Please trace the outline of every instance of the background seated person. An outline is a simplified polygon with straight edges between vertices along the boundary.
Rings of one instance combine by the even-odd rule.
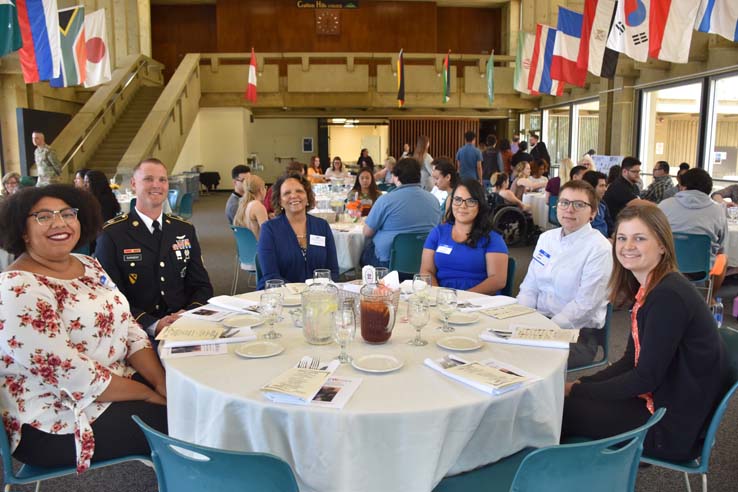
[[[266,192],[266,188],[263,179],[255,175],[251,175],[243,185],[244,194],[240,200],[237,210],[234,217],[233,226],[246,227],[251,230],[257,240],[259,239],[261,225],[268,220],[268,214],[262,202]]]
[[[396,163],[396,159],[392,156],[388,156],[384,162],[384,167],[380,170],[374,173],[374,178],[377,183],[383,183],[388,185],[392,184],[393,170]]]
[[[547,201],[550,196],[558,196],[560,187],[570,179],[569,174],[574,165],[573,161],[569,158],[565,158],[560,161],[559,166],[558,176],[555,177],[548,180],[545,188]]]
[[[618,219],[613,250],[616,259],[610,284],[610,299],[613,304],[628,306],[635,300],[631,313],[631,333],[623,358],[604,370],[566,385],[562,437],[579,436],[597,439],[612,436],[644,424],[657,408],[666,407],[666,414],[646,435],[643,454],[657,458],[684,461],[698,457],[702,446],[704,428],[723,391],[727,366],[727,360],[723,343],[707,305],[691,283],[678,273],[672,235],[665,215],[654,205],[640,205],[625,207]]]
[[[447,213],[450,208],[450,202],[449,197],[453,190],[458,185],[459,177],[455,166],[448,157],[443,156],[433,160],[433,170],[432,175],[435,186],[440,193],[444,193],[445,197],[441,203],[440,206],[444,220]],[[434,190],[432,193],[440,199],[442,195],[437,195]]]
[[[496,173],[492,175],[490,183],[491,183],[496,202],[496,206],[501,205],[510,205],[519,207],[524,211],[530,211],[530,206],[526,205],[509,190],[509,177],[504,173]]]
[[[738,184],[733,184],[735,185],[730,185],[712,194],[712,199],[719,203],[723,203],[730,207],[738,206]],[[683,176],[687,171],[680,168],[679,177]],[[730,201],[725,201],[726,197],[730,199]]]
[[[305,177],[296,173],[278,178],[273,187],[272,204],[277,216],[262,225],[260,238],[258,244],[258,259],[262,272],[257,284],[257,289],[263,289],[266,281],[272,279],[281,279],[287,282],[303,282],[313,276],[314,269],[330,269],[334,281],[338,280],[338,266],[335,244],[331,229],[324,219],[310,215],[306,212],[314,207],[315,199],[310,183]]]
[[[344,179],[350,177],[350,173],[344,170],[341,158],[335,155],[332,161],[331,167],[327,169],[325,174],[325,178],[332,179]]]
[[[539,179],[531,179],[531,162],[521,162],[514,167],[514,179],[510,188],[517,198],[521,200],[525,192],[537,191],[545,188],[547,182],[546,180],[542,181]]]
[[[498,233],[493,231],[489,215],[489,207],[481,184],[476,179],[466,178],[453,191],[449,199],[452,205],[446,215],[446,222],[434,228],[430,233],[424,245],[420,273],[430,274],[434,285],[493,295],[505,286],[507,274],[508,251],[503,239]]]
[[[355,181],[354,186],[348,193],[347,200],[352,201],[359,200],[361,203],[362,215],[367,215],[375,202],[382,195],[377,186],[372,172],[367,168],[362,168],[357,175]]]
[[[380,198],[372,208],[365,222],[363,233],[366,240],[360,264],[387,267],[389,263],[391,246],[395,236],[401,233],[427,233],[440,222],[441,214],[437,199],[430,193],[420,187],[421,171],[419,162],[413,158],[400,159],[395,168],[395,183],[397,187],[394,191]]]
[[[596,171],[586,171],[582,177],[582,179],[593,187],[599,200],[599,204],[597,214],[591,223],[592,227],[601,232],[606,238],[610,238],[611,233],[614,227],[607,205],[602,199],[607,188],[607,176],[603,173]]]
[[[646,202],[639,198],[639,190],[637,185],[640,181],[641,162],[634,157],[625,157],[621,164],[621,175],[610,184],[603,198],[607,205],[613,220],[617,220],[617,217],[621,210],[627,206]]]
[[[94,239],[101,225],[100,209],[91,195],[70,185],[50,185],[45,187],[25,188],[0,204],[0,245],[18,257],[0,277],[0,317],[3,321],[0,354],[3,361],[0,370],[3,419],[15,458],[27,464],[49,467],[76,465],[78,472],[86,470],[92,462],[135,454],[150,454],[143,434],[130,417],[135,414],[162,433],[167,431],[165,375],[145,333],[133,319],[128,302],[96,260],[88,256],[70,254],[73,249]]]
[[[323,183],[326,181],[325,177],[322,173],[319,156],[313,156],[310,161],[310,163],[306,171],[308,179],[311,183]]]
[[[538,239],[527,273],[521,285],[517,299],[520,304],[533,308],[547,316],[562,329],[581,329],[578,341],[570,346],[568,365],[572,368],[590,363],[595,357],[599,346],[604,343],[602,337],[607,307],[607,285],[612,268],[611,244],[589,224],[597,213],[598,201],[594,190],[588,183],[581,181],[570,181],[561,188],[556,213],[561,227],[544,232]]]

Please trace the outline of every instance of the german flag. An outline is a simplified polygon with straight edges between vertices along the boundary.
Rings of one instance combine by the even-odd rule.
[[[405,89],[404,70],[403,49],[401,49],[398,59],[397,64],[398,90],[397,97],[398,103],[398,107],[403,107],[405,100]]]

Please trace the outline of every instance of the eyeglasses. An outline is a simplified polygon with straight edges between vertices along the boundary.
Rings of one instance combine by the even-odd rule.
[[[587,207],[591,207],[591,204],[583,201],[577,200],[572,201],[564,199],[557,201],[557,208],[566,209],[573,205],[575,210],[582,210]]]
[[[79,209],[70,207],[54,211],[46,210],[30,213],[29,217],[34,216],[39,226],[50,226],[53,222],[55,215],[59,215],[64,223],[68,225],[76,220],[78,215]]]
[[[244,182],[245,178],[234,178],[234,181],[241,182],[239,183]]]
[[[477,199],[473,198],[469,198],[465,199],[462,198],[457,196],[458,197],[454,197],[452,203],[456,206],[460,206],[464,203],[467,207],[472,208],[477,207],[479,203]]]

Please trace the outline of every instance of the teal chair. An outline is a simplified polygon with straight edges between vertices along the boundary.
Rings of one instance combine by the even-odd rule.
[[[72,253],[75,253],[89,256],[91,251],[90,245],[89,243],[80,246],[73,250]]]
[[[155,430],[148,426],[137,416],[132,416],[133,420],[140,426],[151,448],[151,456],[157,476],[159,492],[217,492],[226,491],[257,492],[298,492],[298,487],[293,473],[289,465],[283,460],[271,454],[228,451],[193,444],[170,437]]]
[[[730,401],[738,389],[738,331],[728,327],[723,327],[718,330],[726,345],[730,366],[729,377],[726,383],[726,391],[710,420],[700,456],[697,459],[685,462],[676,462],[652,458],[644,456],[640,459],[643,462],[677,471],[683,472],[687,490],[691,492],[691,488],[689,480],[689,474],[700,474],[702,478],[702,492],[707,492],[707,476],[711,452],[715,442],[717,431]]]
[[[505,286],[501,289],[500,294],[506,296],[510,297],[514,297],[513,294],[514,280],[515,276],[516,264],[515,260],[512,256],[508,256],[507,274]]]
[[[178,215],[183,218],[188,219],[192,218],[193,212],[193,199],[191,193],[184,193],[181,198],[179,205]]]
[[[168,195],[168,199],[170,207],[172,211],[172,213],[177,213],[178,207],[179,190],[169,190]]]
[[[393,240],[390,252],[389,271],[395,270],[399,273],[403,273],[411,275],[419,273],[420,269],[422,252],[424,243],[428,235],[427,231],[426,233],[404,233],[396,235]]]
[[[397,187],[393,184],[383,183],[377,183],[377,186],[380,191],[385,192],[389,192],[395,189]]]
[[[711,299],[713,282],[710,275],[711,267],[711,239],[706,235],[681,233],[676,231],[673,236],[677,262],[678,266],[680,272],[688,276],[691,281],[697,283],[707,282],[707,300]]]
[[[256,272],[255,263],[255,259],[257,251],[257,241],[252,231],[245,227],[231,226],[236,242],[237,249],[236,262],[236,266],[232,283],[231,295],[235,295],[238,284],[239,272],[244,269],[248,272]]]
[[[606,314],[605,324],[602,330],[603,339],[600,341],[603,348],[603,354],[602,358],[596,360],[591,363],[586,365],[568,368],[567,372],[569,373],[589,369],[607,364],[609,360],[609,342],[613,309],[612,305],[608,303]]]
[[[526,449],[496,463],[462,474],[443,479],[432,492],[592,492],[630,492],[634,491],[639,462],[643,449],[643,441],[648,430],[663,417],[666,410],[660,407],[645,424],[633,430],[606,439],[534,449]]]
[[[559,227],[561,226],[558,220],[556,212],[556,208],[558,201],[558,196],[551,195],[548,199],[548,222],[554,226]]]
[[[36,490],[39,490],[41,481],[76,474],[76,466],[62,467],[41,467],[28,465],[24,464],[14,471],[9,442],[4,425],[0,425],[0,452],[2,460],[4,491],[9,492],[13,490],[19,490],[16,486],[28,484],[36,483]],[[92,463],[89,469],[95,469],[120,463],[130,461],[140,461],[151,462],[151,457],[146,455],[133,455],[94,463]]]

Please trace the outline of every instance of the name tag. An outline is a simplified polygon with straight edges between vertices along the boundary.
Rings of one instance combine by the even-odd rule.
[[[445,245],[439,245],[436,250],[436,252],[443,254],[447,254],[445,255],[451,254],[452,250],[452,247]]]
[[[136,261],[142,261],[142,254],[124,254],[124,260],[125,262]]]
[[[313,235],[311,233],[309,240],[309,244],[315,246],[325,247],[325,243],[326,241],[325,236]]]
[[[551,255],[544,250],[543,249],[539,249],[538,251],[534,253],[533,258],[533,260],[540,264],[541,266],[545,266],[549,263],[551,256]]]

